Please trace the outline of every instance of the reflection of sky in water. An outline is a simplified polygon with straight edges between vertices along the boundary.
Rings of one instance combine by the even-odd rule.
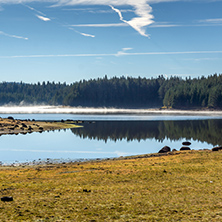
[[[22,162],[48,158],[55,159],[62,159],[99,158],[116,157],[121,156],[151,153],[156,153],[164,146],[169,146],[173,149],[180,149],[185,138],[178,141],[170,141],[169,139],[165,139],[162,141],[157,141],[154,139],[148,139],[139,141],[135,140],[128,142],[126,139],[114,141],[109,140],[105,142],[102,140],[97,140],[83,139],[75,135],[69,130],[61,131],[39,133],[35,133],[24,135],[5,135],[0,137],[1,142],[0,151],[0,161],[5,162],[12,162],[17,161]],[[63,114],[0,114],[1,117],[13,116],[14,118],[23,119],[50,120],[72,119],[75,120],[124,120],[128,121],[133,120],[149,121],[160,120],[188,120],[211,119],[221,119],[221,116],[193,115],[135,115],[97,115]],[[213,145],[196,141],[190,140],[192,142],[191,149],[201,149],[206,148],[211,149]]]
[[[103,140],[99,140],[82,139],[75,135],[70,130],[62,131],[39,133],[35,133],[24,135],[5,135],[0,137],[1,143],[0,151],[1,155],[0,160],[4,163],[17,161],[22,162],[48,158],[53,159],[61,159],[100,158],[115,157],[150,153],[154,153],[159,151],[165,145],[178,149],[182,146],[182,141],[171,141],[167,139],[161,142],[159,142],[154,139],[141,140],[140,142],[136,140],[128,142],[125,140],[117,140],[116,142],[109,140],[105,143]],[[191,140],[192,144],[191,149],[208,148],[212,148],[212,145]]]

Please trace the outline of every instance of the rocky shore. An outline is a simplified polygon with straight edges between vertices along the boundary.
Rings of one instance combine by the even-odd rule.
[[[8,118],[0,118],[0,135],[9,134],[25,134],[35,132],[40,132],[40,133],[44,131],[54,130],[72,128],[81,127],[81,126],[76,125],[77,121],[68,120],[66,121],[63,120],[59,121],[55,121],[51,122],[47,121],[37,121],[34,119],[30,120],[30,119],[25,120],[15,119],[13,117],[9,116]]]

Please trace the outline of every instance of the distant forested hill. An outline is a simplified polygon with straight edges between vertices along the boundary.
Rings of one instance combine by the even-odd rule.
[[[216,74],[207,77],[182,79],[178,77],[165,78],[161,76],[149,79],[145,78],[119,77],[121,78],[115,77],[108,79],[107,76],[103,78],[84,80],[70,84],[62,83],[46,82],[34,84],[18,83],[13,82],[13,83],[4,82],[0,83],[0,105],[11,104],[19,105],[20,104],[39,104],[60,105],[100,107],[140,108],[161,107],[163,106],[175,108],[222,108],[222,74]]]

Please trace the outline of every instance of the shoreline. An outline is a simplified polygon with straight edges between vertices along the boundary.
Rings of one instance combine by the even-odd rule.
[[[11,134],[15,135],[20,134],[24,134],[36,132],[43,133],[41,132],[47,131],[72,128],[83,127],[81,126],[76,125],[77,121],[50,121],[52,122],[47,121],[43,121],[29,120],[31,119],[26,120],[14,119],[14,118],[10,116],[7,118],[0,118],[0,136],[3,135],[11,135]]]
[[[171,156],[183,155],[187,153],[200,153],[198,152],[211,153],[213,148],[212,146],[212,149],[187,150],[181,151],[179,150],[175,151],[171,151],[164,153],[151,153],[135,155],[126,156],[101,158],[85,159],[75,159],[67,161],[64,159],[60,159],[62,160],[48,158],[44,159],[35,160],[27,162],[20,162],[6,163],[0,164],[0,169],[3,168],[11,167],[16,168],[23,167],[21,168],[28,167],[32,168],[39,167],[45,167],[49,166],[51,167],[71,165],[92,164],[107,162],[120,161],[132,160],[136,161],[140,159],[160,158],[164,157]]]

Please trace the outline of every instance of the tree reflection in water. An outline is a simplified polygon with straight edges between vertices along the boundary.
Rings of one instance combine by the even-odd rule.
[[[73,133],[81,138],[86,138],[96,140],[102,140],[106,142],[109,140],[115,141],[120,140],[125,140],[129,141],[138,140],[154,139],[160,142],[167,138],[172,141],[176,141],[183,138],[187,140],[193,139],[202,142],[206,142],[215,145],[222,145],[222,119],[210,119],[206,120],[192,120],[170,121],[97,121],[93,123],[85,122],[83,124],[83,128],[72,129]]]

